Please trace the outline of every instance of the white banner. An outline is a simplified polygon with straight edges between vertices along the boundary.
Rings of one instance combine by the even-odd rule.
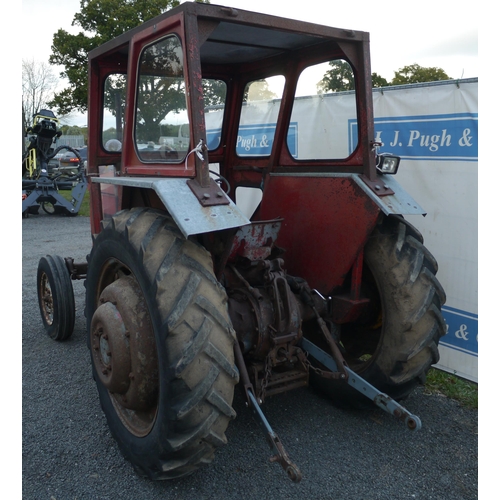
[[[448,332],[439,344],[441,358],[437,367],[474,381],[478,381],[478,79],[392,87],[374,90],[375,139],[384,145],[379,150],[400,156],[402,160],[396,179],[427,212],[427,216],[405,216],[423,234],[426,246],[436,258],[439,266],[438,277],[448,295],[443,310]],[[357,128],[354,96],[351,92],[316,96],[299,97],[295,103],[288,135],[288,145],[291,155],[300,159],[347,157],[357,145]],[[244,108],[238,136],[237,153],[241,156],[258,156],[270,154],[280,100],[253,102]],[[217,146],[220,139],[221,110],[206,114],[208,144],[210,148]],[[238,201],[239,208],[253,210],[258,203],[256,190],[249,190]]]
[[[427,212],[427,217],[407,216],[408,220],[422,232],[426,245],[436,258],[439,266],[438,277],[448,296],[443,311],[447,326],[447,334],[442,339],[439,346],[441,358],[437,367],[474,381],[478,382],[478,79],[398,87],[373,91],[376,138],[385,144],[380,150],[395,153],[403,158],[396,179]]]

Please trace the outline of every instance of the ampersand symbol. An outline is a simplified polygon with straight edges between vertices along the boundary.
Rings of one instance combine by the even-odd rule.
[[[267,139],[267,135],[263,135],[261,140],[260,143],[260,147],[268,147],[269,145]]]
[[[459,145],[462,146],[472,146],[471,141],[472,137],[469,136],[470,132],[471,132],[469,128],[464,129],[464,130],[462,138],[459,141]]]
[[[455,332],[455,336],[464,340],[468,340],[468,336],[467,327],[465,324],[462,324],[459,329],[459,330]]]

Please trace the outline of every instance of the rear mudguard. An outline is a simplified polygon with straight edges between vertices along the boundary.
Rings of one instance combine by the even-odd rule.
[[[342,286],[355,260],[366,244],[382,213],[388,215],[425,214],[423,210],[403,189],[391,176],[380,176],[375,183],[368,184],[360,174],[290,173],[272,173],[265,181],[262,203],[259,212],[259,219],[264,220],[284,219],[276,244],[286,251],[285,256],[287,273],[304,278],[310,286],[325,294],[329,294],[334,288]],[[377,195],[379,190],[383,196]]]
[[[210,206],[203,206],[187,184],[188,178],[150,178],[128,177],[94,177],[91,182],[125,186],[130,187],[154,190],[177,225],[186,238],[192,235],[205,233],[244,226],[251,222],[228,197],[229,204]]]
[[[272,173],[266,180],[259,218],[265,220],[284,219],[277,244],[286,249],[287,272],[305,278],[311,286],[326,294],[334,287],[342,284],[357,255],[364,246],[381,212],[387,215],[426,214],[417,202],[390,176],[380,177],[382,191],[387,194],[380,196],[363,179],[360,174],[280,174]],[[230,199],[228,204],[203,207],[188,185],[187,178],[94,177],[91,182],[154,190],[185,237],[249,225],[250,221]]]

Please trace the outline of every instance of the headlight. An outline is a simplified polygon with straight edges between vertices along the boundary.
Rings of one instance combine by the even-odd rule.
[[[396,174],[399,166],[400,161],[400,157],[388,154],[381,153],[383,154],[377,155],[377,160],[376,167],[379,172],[383,174]]]

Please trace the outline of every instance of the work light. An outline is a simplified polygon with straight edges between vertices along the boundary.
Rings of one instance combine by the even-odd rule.
[[[389,154],[383,153],[377,156],[377,162],[376,167],[379,172],[383,174],[396,174],[399,166],[400,161],[400,157]]]

